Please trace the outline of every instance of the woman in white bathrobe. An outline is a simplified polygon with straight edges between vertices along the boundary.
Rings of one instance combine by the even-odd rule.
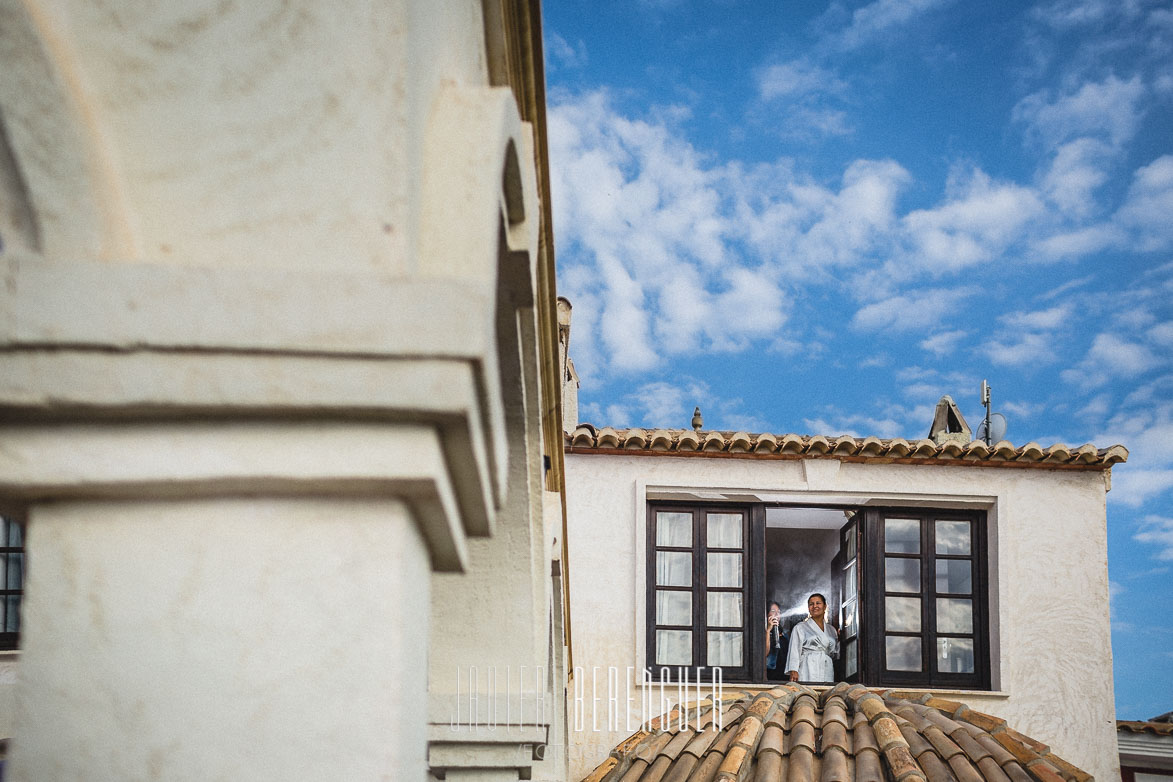
[[[834,678],[832,658],[838,656],[839,644],[836,629],[825,622],[826,600],[822,594],[816,593],[808,598],[808,609],[810,616],[792,628],[786,667],[791,681],[816,682],[832,682]]]

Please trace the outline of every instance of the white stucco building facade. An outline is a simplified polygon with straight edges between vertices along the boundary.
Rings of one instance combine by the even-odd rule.
[[[861,609],[855,616],[860,646],[851,681],[906,691],[940,693],[1002,718],[1101,780],[1118,778],[1110,647],[1105,498],[1112,464],[1127,458],[1124,449],[986,445],[954,436],[918,441],[759,435],[732,432],[619,430],[581,425],[567,436],[569,542],[576,561],[571,581],[576,664],[589,679],[593,669],[618,669],[640,705],[639,671],[665,661],[654,648],[660,632],[704,634],[714,624],[712,604],[706,618],[704,555],[699,542],[663,541],[655,525],[698,513],[697,539],[714,540],[714,520],[745,514],[745,575],[735,594],[744,596],[744,652],[750,671],[727,689],[752,689],[763,684],[751,665],[764,638],[765,606],[779,591],[751,570],[767,568],[757,549],[794,509],[838,509],[844,530],[860,525],[858,568],[853,573]],[[925,518],[922,559],[932,555],[932,527],[935,519],[973,519],[975,557],[965,561],[950,559],[938,531],[935,574],[927,570],[924,585],[907,589],[913,597],[893,597],[895,565],[921,560],[894,554],[883,527],[902,517]],[[900,665],[889,656],[906,640],[890,633],[896,620],[883,613],[888,602],[918,600],[915,631],[924,635],[926,670],[933,669],[933,651],[959,642],[977,644],[975,685],[932,684],[928,673],[887,672],[889,665],[907,671],[922,664]],[[580,778],[632,732],[626,724],[607,730],[607,698],[593,703],[588,682],[584,704],[586,730],[574,733],[572,778]],[[945,638],[949,597],[939,598],[934,610],[929,590],[962,591],[977,604],[968,638]],[[662,619],[662,584],[687,584],[671,595],[691,595],[693,611],[676,620]],[[665,580],[661,555],[678,556],[692,545],[694,582]],[[826,589],[829,601],[841,610],[845,601],[830,577],[801,583],[799,593]],[[948,590],[941,571],[961,561],[973,582]],[[692,660],[683,651],[685,664],[703,664],[707,646],[698,636]],[[708,586],[714,585],[714,560],[709,559]],[[727,654],[709,640],[708,655]],[[684,630],[660,630],[664,624],[683,624]],[[869,671],[864,648],[873,648]],[[828,613],[840,628],[842,614]]]
[[[18,647],[0,660],[0,738],[9,739],[5,779],[562,779],[565,771],[534,748],[561,740],[565,646],[558,354],[539,4],[520,0],[345,2],[2,2],[0,25],[0,514],[24,530],[25,576]],[[507,732],[482,730],[487,715],[457,710],[471,666],[540,669],[513,689],[532,708]]]

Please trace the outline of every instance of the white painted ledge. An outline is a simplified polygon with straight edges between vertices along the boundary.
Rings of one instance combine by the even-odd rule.
[[[0,425],[0,496],[27,501],[68,498],[153,499],[251,495],[365,497],[400,498],[409,505],[427,543],[435,571],[463,570],[467,561],[467,547],[440,435],[435,427],[399,423],[272,423],[215,421],[184,423]]]

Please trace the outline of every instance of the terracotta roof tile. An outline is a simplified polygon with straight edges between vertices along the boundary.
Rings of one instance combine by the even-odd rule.
[[[1155,721],[1131,721],[1117,720],[1117,731],[1123,731],[1133,733],[1149,733],[1166,736],[1173,736],[1173,722]]]
[[[988,756],[978,762],[978,766],[981,771],[984,778],[990,782],[1010,782],[1009,778],[997,761],[992,756]]]
[[[621,743],[583,782],[713,782],[786,780],[790,782],[914,782],[1086,782],[1091,776],[1051,753],[1047,745],[1012,730],[1001,719],[968,709],[963,703],[917,694],[878,690],[843,683],[821,692],[789,682],[771,690],[717,704],[725,719],[721,731],[694,729],[705,722],[690,715],[689,725],[681,730],[677,711],[653,721],[652,730],[638,732]],[[689,711],[713,715],[713,703],[690,704]],[[1149,730],[1146,723],[1118,723],[1121,730]]]
[[[977,464],[988,466],[1093,469],[1103,470],[1128,459],[1128,451],[1121,444],[1102,449],[1087,443],[1074,449],[1064,444],[1055,444],[1045,448],[1033,441],[1017,447],[1005,439],[989,447],[979,440],[965,445],[950,440],[939,445],[929,438],[910,442],[900,438],[882,439],[870,436],[862,439],[845,435],[836,437],[718,431],[619,429],[582,424],[564,438],[567,451],[574,453],[637,453],[650,455],[699,456],[734,458],[831,458],[843,460],[956,465]]]

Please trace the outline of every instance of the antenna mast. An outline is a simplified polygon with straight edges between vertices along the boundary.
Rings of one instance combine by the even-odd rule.
[[[991,446],[991,389],[987,381],[983,380],[981,386],[981,395],[982,403],[985,407],[984,432],[984,439],[987,447]]]

